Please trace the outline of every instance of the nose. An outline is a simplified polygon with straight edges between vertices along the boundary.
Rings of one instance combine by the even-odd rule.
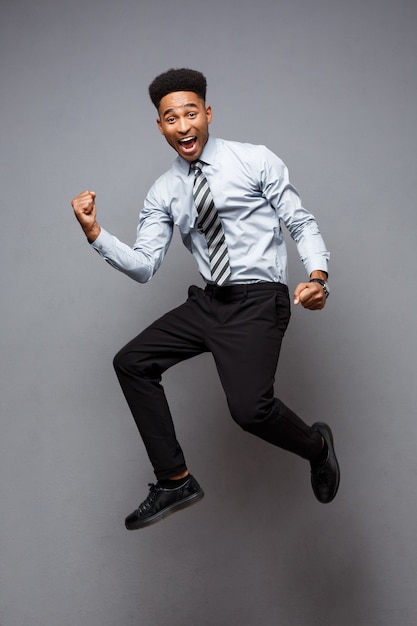
[[[186,118],[181,117],[179,120],[178,128],[181,133],[186,135],[190,128],[189,120]]]

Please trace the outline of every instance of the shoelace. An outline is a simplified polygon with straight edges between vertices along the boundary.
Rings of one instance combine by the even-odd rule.
[[[149,483],[148,486],[150,489],[149,493],[147,497],[139,506],[136,512],[137,516],[144,512],[151,507],[161,489],[158,484]]]
[[[328,469],[327,460],[320,465],[316,468],[312,469],[312,473],[313,473],[316,479],[325,484],[329,484],[331,481],[331,471],[330,473]]]

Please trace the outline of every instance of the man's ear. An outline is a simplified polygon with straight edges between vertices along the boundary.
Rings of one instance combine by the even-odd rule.
[[[206,107],[206,112],[208,124],[210,124],[212,120],[212,108],[210,105]]]
[[[164,135],[164,132],[160,118],[156,118],[158,119],[156,120],[158,128],[161,134]]]

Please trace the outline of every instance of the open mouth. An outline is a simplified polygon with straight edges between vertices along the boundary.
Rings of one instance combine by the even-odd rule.
[[[181,147],[185,152],[189,152],[192,151],[195,146],[197,139],[195,136],[192,136],[179,140],[179,143]]]

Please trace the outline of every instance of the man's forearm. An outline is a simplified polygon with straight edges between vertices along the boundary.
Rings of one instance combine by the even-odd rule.
[[[93,243],[98,237],[100,235],[101,229],[100,224],[99,226],[98,222],[94,222],[94,223],[91,227],[87,228],[83,228],[85,234],[89,243]]]

